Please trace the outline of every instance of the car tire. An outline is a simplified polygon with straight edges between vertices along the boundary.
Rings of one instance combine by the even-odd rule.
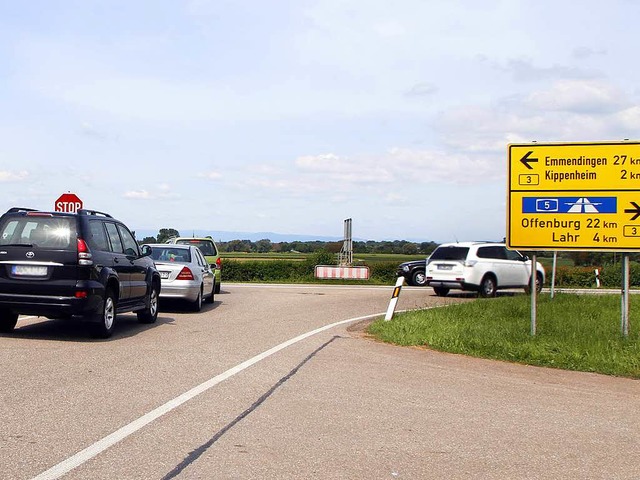
[[[137,317],[139,322],[145,324],[151,324],[156,322],[158,314],[159,306],[159,296],[158,287],[156,283],[152,283],[149,295],[148,302],[148,307],[141,311],[137,312]]]
[[[191,306],[191,310],[195,312],[200,312],[202,308],[203,298],[203,290],[202,286],[201,286],[197,296],[196,300],[192,302]]]
[[[212,304],[214,303],[214,298],[216,291],[217,285],[214,279],[214,286],[212,290],[210,295],[208,295],[205,299],[206,302]]]
[[[479,295],[484,298],[491,298],[496,296],[497,286],[495,278],[491,275],[486,275],[481,282],[479,290]]]
[[[536,280],[536,292],[539,293],[542,291],[543,283],[542,275],[538,272],[537,271]],[[526,294],[530,294],[531,292],[530,283],[528,283],[524,288],[524,290]]]
[[[12,311],[2,310],[4,311],[0,311],[0,333],[8,333],[12,332],[15,327],[17,323],[18,318],[18,314],[10,312]]]
[[[214,291],[217,294],[219,294],[221,290],[221,285],[220,283],[216,283]],[[213,296],[212,297],[213,299]],[[212,301],[213,303],[213,300]]]
[[[424,286],[426,286],[426,278],[425,271],[423,270],[417,269],[419,270],[414,271],[411,277],[411,285],[423,287]]]
[[[433,287],[433,289],[436,295],[440,297],[445,297],[449,292],[449,288],[443,287]]]
[[[94,337],[101,338],[109,338],[112,334],[114,329],[116,317],[116,308],[117,304],[115,295],[111,289],[106,289],[102,311],[98,314],[96,314],[96,322],[91,324],[91,330]]]

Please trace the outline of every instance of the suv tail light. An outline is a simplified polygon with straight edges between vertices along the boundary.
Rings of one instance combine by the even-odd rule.
[[[219,270],[221,270],[222,266],[221,258],[219,256],[216,260],[216,268]]]
[[[78,265],[88,266],[93,265],[92,255],[86,243],[83,239],[79,238],[77,239],[78,261]]]
[[[189,268],[185,266],[181,271],[176,278],[178,280],[194,280],[194,276]]]

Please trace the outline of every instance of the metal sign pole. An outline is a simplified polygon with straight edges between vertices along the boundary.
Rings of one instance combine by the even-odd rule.
[[[536,328],[537,306],[537,257],[535,253],[532,255],[531,268],[530,288],[531,294],[531,335],[534,336],[536,335]]]
[[[554,299],[555,285],[556,270],[557,264],[557,251],[554,251],[553,257],[552,274],[551,287],[550,294],[550,298]]]
[[[623,337],[628,337],[629,331],[629,289],[630,285],[629,276],[629,257],[628,253],[624,253],[622,259],[622,284],[621,307],[621,328]]]

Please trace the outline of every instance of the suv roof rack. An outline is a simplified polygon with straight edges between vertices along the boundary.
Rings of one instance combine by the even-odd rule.
[[[11,207],[6,213],[26,212],[29,212],[38,211],[37,209],[22,207]]]
[[[92,215],[99,216],[97,215],[103,216],[109,218],[113,218],[111,215],[106,213],[94,210],[85,209],[81,209],[77,211],[78,215]]]

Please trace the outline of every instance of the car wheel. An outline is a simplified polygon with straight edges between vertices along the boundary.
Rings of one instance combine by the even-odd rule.
[[[441,297],[445,297],[449,292],[449,288],[441,287],[433,287],[433,289],[436,295]]]
[[[216,292],[217,286],[214,279],[214,285],[210,295],[207,296],[205,300],[206,300],[207,303],[209,303],[213,304],[214,302],[214,296]]]
[[[137,318],[140,323],[149,324],[155,323],[157,319],[159,306],[159,297],[158,288],[155,283],[151,285],[151,290],[149,295],[148,304],[147,308],[137,313]]]
[[[542,275],[538,272],[536,276],[536,292],[539,293],[542,291],[543,284]],[[530,294],[531,292],[530,283],[528,283],[524,288],[524,290],[526,294]]]
[[[416,270],[412,275],[411,280],[411,284],[415,286],[426,286],[426,276],[424,271],[422,270]]]
[[[490,275],[486,275],[483,279],[480,285],[479,294],[482,297],[486,298],[495,297],[497,288],[496,281],[494,277]]]
[[[97,322],[91,324],[92,332],[95,337],[102,338],[108,338],[112,335],[114,328],[116,316],[116,299],[112,289],[106,289],[102,312],[98,314]]]
[[[202,286],[201,286],[196,299],[191,305],[191,307],[192,311],[197,312],[201,311],[202,305],[202,297],[203,299],[202,292]]]
[[[217,294],[220,293],[221,289],[221,285],[220,283],[216,283],[214,292]],[[213,296],[212,297],[213,299]],[[213,300],[212,301],[213,303]]]
[[[0,332],[4,333],[8,333],[12,331],[17,323],[18,315],[9,311],[4,311],[4,310],[0,312]]]

